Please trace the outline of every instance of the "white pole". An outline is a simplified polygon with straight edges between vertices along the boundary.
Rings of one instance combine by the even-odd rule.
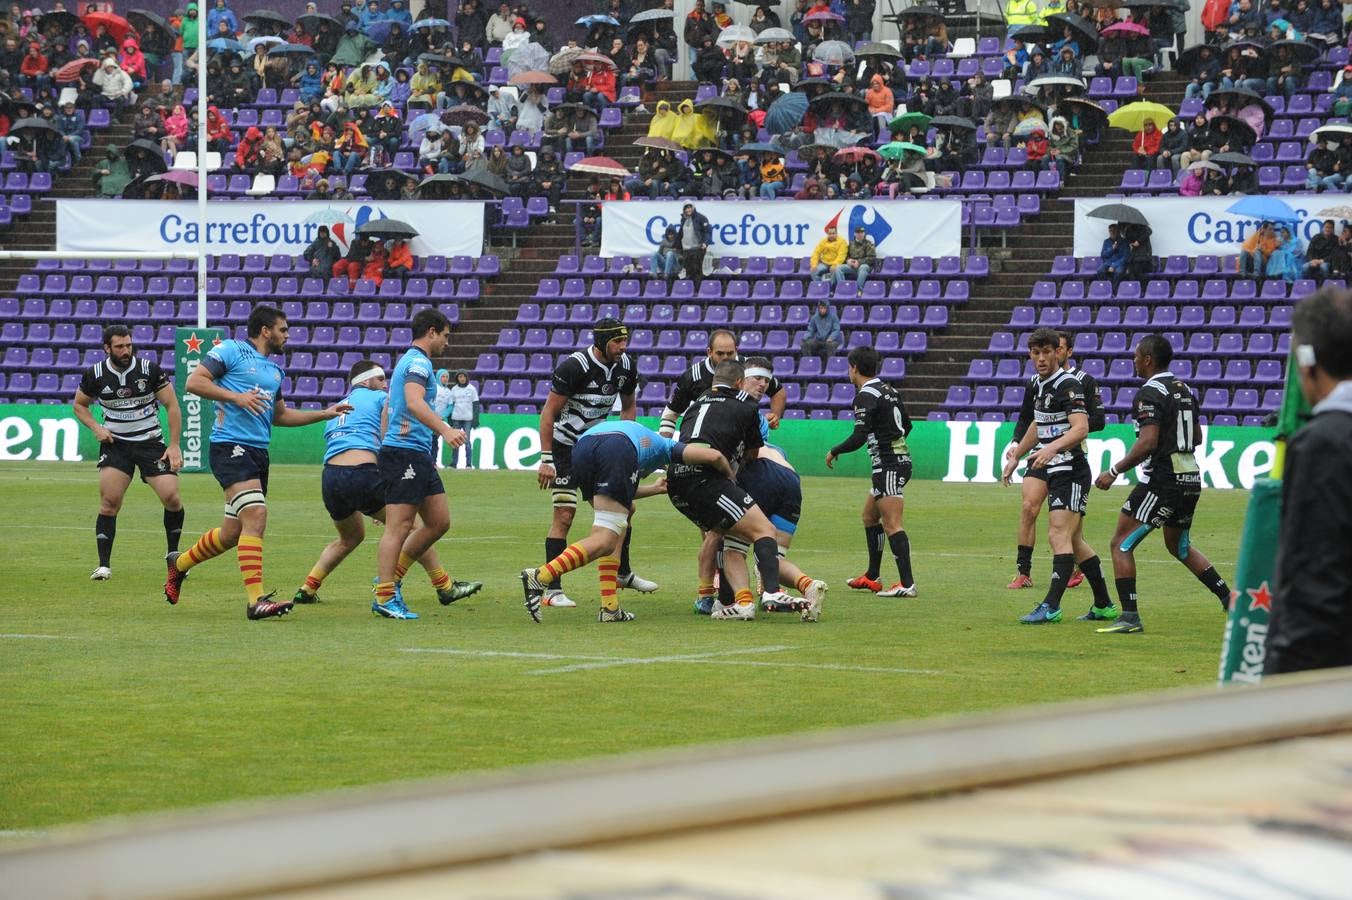
[[[197,59],[197,97],[196,108],[199,122],[197,140],[198,173],[199,179],[198,196],[197,293],[197,328],[207,327],[207,177],[208,173],[207,156],[207,109],[208,105],[206,72],[207,40],[206,16],[203,11],[204,3],[199,3],[197,23],[198,36]]]

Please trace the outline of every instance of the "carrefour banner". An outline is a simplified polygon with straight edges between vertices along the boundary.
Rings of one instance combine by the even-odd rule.
[[[697,212],[709,219],[712,230],[711,255],[732,257],[773,256],[809,257],[830,223],[837,226],[840,236],[849,240],[857,225],[863,225],[882,257],[895,257],[960,255],[961,249],[961,202],[955,201],[882,200],[878,201],[706,201],[694,203]],[[685,203],[679,201],[605,203],[602,208],[602,256],[649,257],[661,241],[667,226],[679,224]]]
[[[291,201],[285,202],[209,202],[205,241],[209,253],[299,254],[314,240],[318,228],[325,225],[345,252],[357,228],[370,220],[387,218],[410,224],[420,235],[409,243],[414,255],[481,255],[484,241],[484,204],[479,202],[439,201]],[[158,201],[95,199],[57,199],[57,250],[92,254],[131,250],[155,252],[196,252],[200,239],[196,204],[192,201]]]
[[[1151,241],[1155,256],[1180,255],[1189,256],[1238,254],[1242,243],[1255,232],[1264,219],[1288,220],[1298,232],[1303,247],[1320,230],[1325,219],[1352,219],[1352,194],[1324,194],[1261,196],[1127,198],[1113,203],[1127,205],[1142,214],[1152,230]],[[1111,221],[1087,215],[1095,208],[1106,205],[1103,199],[1076,199],[1074,221],[1074,256],[1099,255]]]

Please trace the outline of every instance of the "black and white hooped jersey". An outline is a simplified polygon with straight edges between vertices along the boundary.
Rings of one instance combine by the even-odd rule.
[[[906,439],[912,428],[911,422],[899,393],[895,387],[874,377],[857,390],[853,403],[855,426],[850,436],[832,451],[838,456],[854,450],[863,445],[867,445],[873,474],[893,469],[910,458]]]
[[[677,379],[667,405],[670,410],[678,414],[684,413],[690,404],[705,394],[713,386],[714,372],[714,365],[707,357],[689,366]],[[784,389],[778,378],[773,376],[765,392],[765,397],[772,397]]]
[[[1133,402],[1134,427],[1138,435],[1143,426],[1154,425],[1159,428],[1158,442],[1153,452],[1138,468],[1138,478],[1141,483],[1161,483],[1200,484],[1200,470],[1195,457],[1197,410],[1196,398],[1189,386],[1170,372],[1165,371],[1152,376],[1138,391]]]
[[[160,441],[163,437],[158,415],[155,394],[173,381],[156,362],[137,357],[133,359],[125,370],[119,370],[108,358],[87,369],[80,380],[79,391],[98,404],[104,409],[104,426],[119,440],[131,442]]]
[[[1106,426],[1106,410],[1103,405],[1096,378],[1082,369],[1073,367],[1065,370],[1084,386],[1090,433],[1102,431]],[[1020,441],[1028,428],[1032,425],[1034,418],[1034,400],[1041,377],[1035,374],[1029,379],[1013,436],[1015,442]]]
[[[607,366],[596,359],[592,347],[572,354],[556,366],[552,376],[551,391],[566,397],[567,401],[556,419],[553,437],[555,444],[572,446],[588,428],[606,419],[613,407],[617,396],[632,396],[637,386],[636,365],[626,352],[612,365]]]
[[[1038,447],[1043,448],[1053,443],[1070,429],[1070,415],[1077,414],[1089,415],[1084,385],[1071,373],[1059,370],[1046,378],[1037,381],[1034,403],[1034,421],[1037,429]],[[1085,456],[1083,446],[1078,444],[1056,454],[1045,469],[1050,474],[1069,471],[1077,461],[1083,460]]]

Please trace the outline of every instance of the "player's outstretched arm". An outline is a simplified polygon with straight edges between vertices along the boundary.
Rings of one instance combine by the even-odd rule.
[[[834,447],[827,453],[825,461],[828,468],[834,468],[835,460],[842,455],[853,452],[864,446],[871,430],[871,421],[869,410],[863,409],[855,409],[856,416],[854,428],[844,441]]]
[[[158,403],[166,409],[169,434],[165,453],[162,457],[173,472],[177,472],[184,466],[180,448],[182,421],[181,409],[172,384],[167,384],[156,392],[155,396]]]
[[[341,402],[322,410],[301,410],[288,407],[282,397],[278,397],[275,402],[273,414],[273,424],[283,427],[298,427],[336,418],[351,411],[355,408],[350,404]]]
[[[113,434],[93,417],[91,406],[92,399],[82,391],[77,389],[73,405],[73,412],[79,422],[91,430],[97,440],[101,443],[109,443],[113,441]]]
[[[1141,426],[1140,431],[1135,441],[1124,457],[1104,471],[1095,480],[1095,485],[1102,490],[1108,490],[1113,484],[1118,476],[1134,468],[1149,457],[1158,446],[1160,430],[1158,424],[1146,424]]]
[[[730,481],[734,476],[731,466],[721,452],[710,447],[687,445],[682,455],[682,462],[688,465],[704,465],[715,469]]]

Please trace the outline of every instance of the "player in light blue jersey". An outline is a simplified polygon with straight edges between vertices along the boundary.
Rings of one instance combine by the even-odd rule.
[[[283,312],[273,307],[259,305],[249,315],[246,341],[228,340],[214,346],[187,378],[187,391],[216,403],[216,420],[211,433],[209,460],[214,475],[224,491],[225,507],[223,524],[203,534],[188,552],[170,555],[164,592],[167,602],[178,603],[182,583],[191,568],[236,546],[238,560],[248,598],[247,617],[252,620],[284,615],[294,606],[291,601],[273,602],[274,592],[263,595],[263,538],[267,516],[266,501],[269,467],[268,449],[272,426],[296,427],[331,419],[353,410],[343,401],[319,412],[289,409],[281,395],[284,371],[268,357],[282,353],[290,331]]]
[[[418,311],[411,322],[415,340],[396,365],[390,384],[387,428],[376,460],[385,485],[386,527],[378,552],[379,565],[372,611],[385,618],[404,619],[413,617],[396,591],[406,570],[449,530],[449,510],[444,487],[431,455],[437,435],[453,449],[464,445],[466,435],[440,418],[433,408],[437,388],[432,357],[444,352],[449,342],[450,323],[441,311],[430,308]]]
[[[322,480],[323,501],[339,536],[326,546],[293,600],[304,604],[319,602],[318,593],[326,577],[365,539],[364,515],[383,522],[385,518],[385,487],[376,461],[387,425],[387,378],[383,369],[372,360],[361,360],[353,365],[349,378],[351,390],[345,401],[353,410],[329,422],[325,429],[326,447]],[[473,594],[483,587],[479,582],[451,582],[433,550],[427,550],[418,560],[427,571],[442,604],[446,605]]]
[[[601,602],[599,622],[631,621],[635,616],[619,607],[617,598],[619,558],[615,555],[633,512],[634,500],[665,492],[665,481],[639,486],[640,479],[672,462],[712,466],[730,478],[733,472],[721,452],[705,446],[690,446],[660,435],[631,420],[598,422],[583,433],[571,450],[571,471],[574,484],[594,509],[593,527],[586,538],[568,547],[542,567],[521,570],[527,610],[536,622],[540,621],[545,584],[595,559],[599,569]]]

